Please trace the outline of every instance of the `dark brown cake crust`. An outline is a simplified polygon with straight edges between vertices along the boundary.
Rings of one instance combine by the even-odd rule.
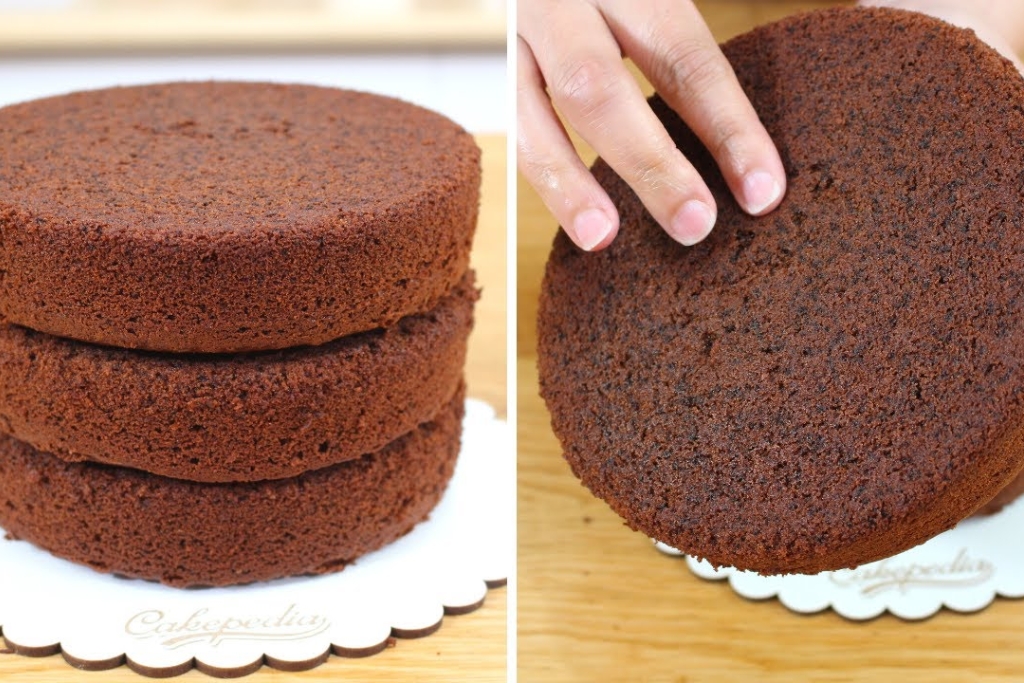
[[[374,452],[431,417],[450,400],[461,381],[476,294],[471,273],[430,312],[406,317],[389,328],[346,337],[324,345],[255,354],[187,356],[117,349],[66,340],[11,325],[0,325],[0,431],[69,461],[91,460],[135,468],[159,475],[203,482],[249,481],[289,477]]]
[[[974,516],[985,516],[994,514],[999,512],[1005,507],[1014,501],[1024,493],[1024,473],[1021,473],[1006,486],[993,498],[979,509]]]
[[[788,18],[732,40],[723,47],[785,161],[790,188],[780,208],[764,218],[749,218],[737,208],[711,158],[674,114],[658,99],[652,104],[681,149],[709,181],[719,206],[718,224],[708,239],[689,250],[674,243],[650,218],[628,187],[601,161],[594,172],[620,209],[623,229],[611,247],[597,254],[583,254],[559,233],[546,272],[540,305],[539,342],[541,390],[567,458],[577,476],[637,530],[711,562],[768,573],[809,572],[853,566],[897,553],[945,530],[992,498],[1024,466],[1024,221],[1020,171],[1024,150],[1024,86],[1012,66],[968,32],[917,14],[880,10],[838,9]]]
[[[125,468],[87,463],[68,463],[8,437],[0,437],[0,525],[12,536],[30,541],[58,556],[108,572],[180,586],[237,584],[302,574],[317,574],[340,570],[357,557],[397,540],[424,519],[438,502],[452,474],[459,448],[465,392],[461,389],[435,418],[372,455],[293,478],[259,483],[201,484],[169,479]]]
[[[180,83],[84,92],[0,108],[0,314],[17,324],[59,336],[122,347],[179,352],[225,352],[274,349],[313,344],[391,324],[403,316],[430,309],[465,273],[477,216],[480,175],[479,151],[469,134],[448,119],[408,103],[369,94],[308,86],[240,83]]]

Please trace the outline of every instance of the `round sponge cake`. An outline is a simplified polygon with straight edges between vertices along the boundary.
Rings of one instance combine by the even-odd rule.
[[[1024,82],[1011,65],[970,33],[922,15],[891,10],[837,9],[792,17],[726,42],[723,49],[782,155],[790,184],[780,208],[763,218],[748,217],[736,206],[710,156],[676,115],[658,98],[651,103],[677,144],[708,180],[719,206],[718,224],[707,240],[692,248],[679,247],[655,224],[632,192],[602,161],[593,170],[622,213],[622,231],[608,250],[583,254],[559,233],[547,269],[539,308],[540,385],[566,456],[577,477],[639,531],[713,563],[767,573],[810,572],[854,566],[905,550],[949,528],[988,501],[1024,467],[1024,213],[1020,167],[1024,154]]]
[[[105,89],[28,102],[0,109],[0,315],[17,324],[59,336],[120,347],[179,352],[235,352],[312,345],[391,324],[406,315],[429,310],[465,273],[478,210],[481,157],[470,135],[445,117],[394,99],[363,93],[300,85],[203,82]]]
[[[459,448],[464,393],[461,389],[436,417],[377,452],[355,460],[287,479],[255,483],[201,484],[170,479],[124,468],[88,463],[68,463],[8,437],[0,437],[0,524],[11,536],[27,540],[58,556],[108,572],[181,586],[238,584],[293,575],[335,572],[360,556],[398,539],[424,519],[438,502],[452,474]]]
[[[288,477],[374,452],[436,414],[451,399],[461,381],[477,292],[470,273],[429,312],[408,316],[388,328],[344,337],[323,345],[270,352],[223,355],[182,355],[119,349],[66,340],[11,325],[0,325],[0,431],[66,460],[90,460],[135,468],[159,475],[202,482],[250,481]]]

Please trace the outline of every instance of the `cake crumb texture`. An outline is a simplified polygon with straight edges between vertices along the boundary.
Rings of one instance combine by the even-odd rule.
[[[772,574],[845,568],[886,557],[923,542],[973,513],[1013,479],[1024,465],[1024,247],[1021,161],[1024,157],[1024,82],[1011,65],[971,33],[912,12],[840,8],[788,18],[730,40],[723,49],[781,154],[790,184],[780,208],[760,219],[740,211],[707,151],[662,100],[651,103],[677,144],[708,181],[719,207],[718,222],[708,239],[689,249],[673,243],[603,160],[593,170],[621,212],[621,232],[608,250],[582,254],[559,232],[547,268],[539,309],[540,388],[567,459],[581,481],[639,531],[713,563]]]
[[[480,153],[470,134],[443,116],[392,98],[331,88],[260,83],[198,82],[115,88],[82,92],[0,108],[0,313],[13,323],[62,337],[127,348],[180,352],[235,352],[320,344],[347,335],[390,325],[405,316],[431,309],[466,272],[479,201]]]
[[[375,452],[436,414],[453,397],[461,382],[477,293],[471,272],[430,311],[407,316],[386,329],[352,335],[318,346],[248,354],[172,354],[119,349],[62,339],[9,324],[0,324],[0,431],[68,461],[88,460],[125,466],[164,476],[203,482],[251,481],[289,477]]]
[[[135,470],[92,463],[69,463],[6,436],[0,438],[0,525],[14,537],[27,540],[57,556],[107,572],[179,586],[215,586],[246,583],[288,576],[338,571],[362,555],[397,540],[425,518],[437,504],[451,476],[459,449],[465,390],[461,389],[435,417],[376,453],[288,479],[250,483],[202,484],[165,478]]]

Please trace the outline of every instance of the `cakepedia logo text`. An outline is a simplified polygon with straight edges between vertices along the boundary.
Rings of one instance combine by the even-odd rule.
[[[161,609],[152,609],[139,612],[130,617],[125,624],[125,632],[129,635],[141,639],[157,638],[161,645],[169,649],[206,641],[213,647],[228,640],[271,641],[284,641],[303,640],[324,632],[331,626],[329,621],[324,615],[302,613],[294,603],[274,615],[241,615],[213,613],[207,608],[197,609],[190,614],[175,615]]]
[[[952,560],[929,563],[901,562],[899,557],[884,560],[853,569],[831,572],[829,578],[837,586],[856,589],[865,596],[870,597],[893,590],[905,594],[916,588],[939,587],[944,588],[978,586],[989,580],[995,573],[995,566],[990,561],[970,557],[966,548],[961,548]]]

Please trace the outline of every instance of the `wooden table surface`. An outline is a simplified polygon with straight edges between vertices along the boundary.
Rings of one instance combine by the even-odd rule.
[[[799,617],[772,600],[754,603],[734,595],[726,584],[701,581],[690,574],[682,560],[658,554],[644,536],[630,531],[604,503],[595,499],[578,483],[561,457],[545,408],[537,395],[535,325],[536,303],[544,264],[556,226],[528,186],[520,180],[518,207],[518,397],[519,487],[518,660],[520,681],[579,681],[899,681],[903,683],[949,681],[1024,680],[1024,601],[998,600],[985,611],[970,616],[943,611],[925,622],[907,623],[888,615],[866,623],[851,623],[831,613]],[[829,4],[809,2],[707,2],[699,4],[719,40],[798,9]]]
[[[471,614],[446,617],[440,630],[424,639],[398,640],[395,647],[366,659],[345,659],[333,656],[320,667],[305,672],[289,673],[264,667],[244,680],[256,683],[268,681],[300,681],[309,683],[346,680],[380,683],[396,681],[504,681],[506,674],[506,588],[489,590],[484,606]],[[471,339],[467,370],[469,395],[488,401],[504,417],[506,409],[506,137],[491,135],[477,138],[483,153],[484,176],[480,219],[472,260],[483,295],[476,308],[476,325]],[[60,655],[38,658],[9,654],[0,658],[0,681],[63,683],[136,681],[147,680],[124,667],[100,673],[86,673],[71,668]],[[209,676],[194,670],[173,680],[212,680]]]

